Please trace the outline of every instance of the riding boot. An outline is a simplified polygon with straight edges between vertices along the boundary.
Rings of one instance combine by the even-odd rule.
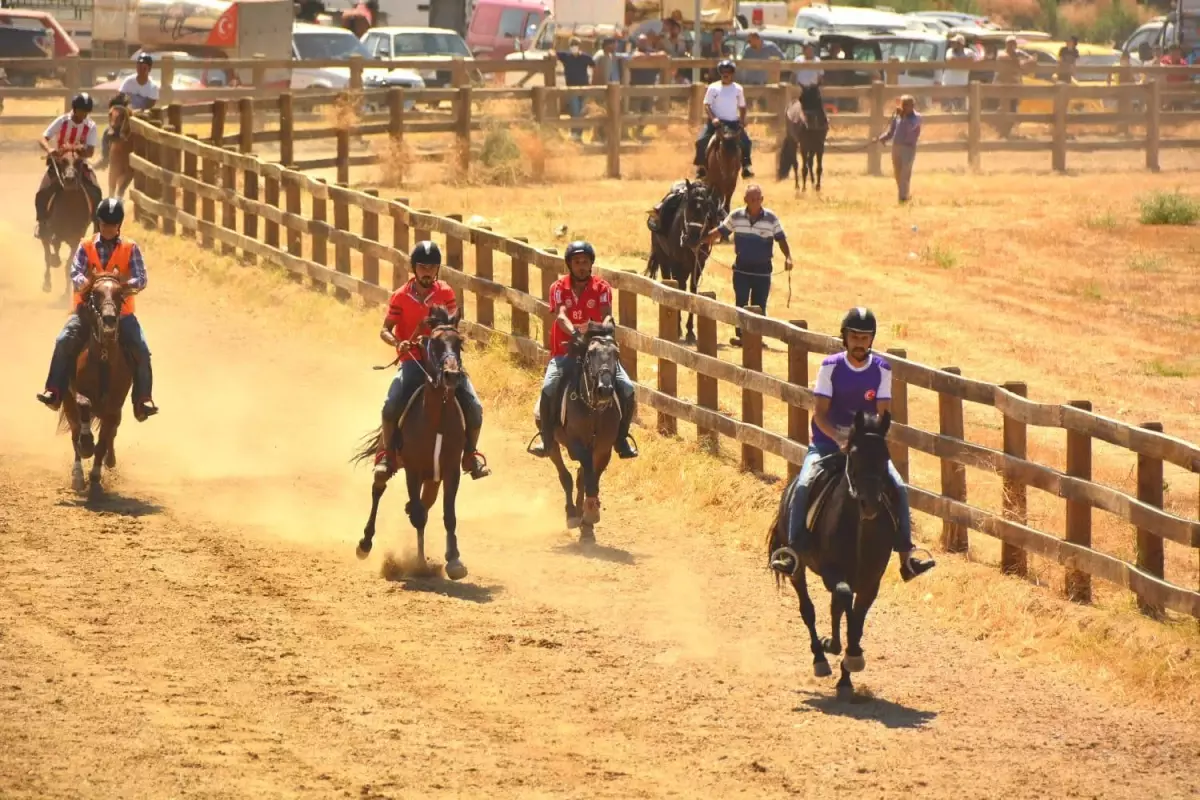
[[[620,459],[630,459],[638,457],[639,453],[630,440],[630,428],[635,417],[632,399],[622,407],[622,416],[618,430],[617,438],[614,444],[614,450]]]
[[[908,582],[936,566],[936,562],[932,559],[926,559],[918,558],[913,555],[914,550],[909,552],[900,554],[900,569],[902,580]]]
[[[554,394],[547,395],[543,394],[540,401],[539,422],[539,429],[540,441],[530,446],[528,452],[536,457],[543,458],[548,456],[550,444],[553,440],[555,427],[554,400]]]
[[[472,479],[477,480],[492,474],[486,464],[486,461],[477,450],[480,433],[480,428],[468,428],[465,433],[466,437],[462,460],[463,471],[471,475]]]
[[[755,178],[751,163],[748,159],[744,160],[742,168],[742,177],[745,179]]]
[[[132,374],[132,401],[134,417],[137,421],[141,422],[158,413],[159,409],[151,399],[152,395],[153,377],[148,353],[135,353],[133,347],[123,347],[124,354]]]

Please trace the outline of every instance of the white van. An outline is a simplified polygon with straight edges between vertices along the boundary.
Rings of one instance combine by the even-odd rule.
[[[910,28],[919,29],[923,27],[915,19],[893,12],[860,7],[819,5],[814,4],[804,8],[797,12],[792,28],[811,29],[814,33],[833,32],[851,33],[880,32],[891,30],[903,31]]]

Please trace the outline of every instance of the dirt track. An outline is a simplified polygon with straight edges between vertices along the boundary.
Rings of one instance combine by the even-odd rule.
[[[69,443],[35,400],[64,310],[40,292],[40,254],[28,233],[34,174],[5,188],[6,212],[0,226],[0,337],[6,344],[8,372],[0,387],[0,797],[392,797],[426,795],[689,797],[860,794],[866,797],[1195,797],[1200,790],[1200,748],[1191,725],[1001,658],[984,643],[946,633],[894,601],[897,592],[924,590],[889,583],[868,624],[866,684],[880,697],[851,705],[832,700],[832,682],[813,680],[793,596],[776,594],[758,555],[673,524],[672,509],[606,506],[599,548],[583,554],[560,527],[559,497],[548,468],[521,454],[524,433],[489,426],[483,441],[497,475],[464,487],[459,537],[472,575],[463,583],[392,581],[380,576],[381,559],[412,541],[396,491],[386,497],[376,553],[365,565],[351,555],[367,508],[368,475],[345,464],[352,445],[374,417],[386,378],[363,367],[381,354],[371,339],[352,349],[326,330],[278,323],[267,307],[230,299],[210,305],[214,285],[150,258],[151,282],[138,308],[155,356],[160,416],[140,426],[127,415],[117,446],[120,465],[104,499],[89,503],[69,492]],[[433,524],[430,550],[441,552],[440,525]]]

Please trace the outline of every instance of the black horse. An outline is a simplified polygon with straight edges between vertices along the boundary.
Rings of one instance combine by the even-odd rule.
[[[555,413],[563,413],[565,396],[565,419],[555,426],[553,441],[546,443],[548,455],[556,469],[566,498],[565,509],[568,529],[580,528],[582,542],[594,541],[594,526],[600,519],[599,482],[611,458],[623,411],[616,393],[616,377],[619,354],[612,325],[589,322],[585,331],[571,346],[570,368],[561,383],[562,388],[553,408]],[[572,480],[560,451],[564,446],[570,458],[580,464],[575,481],[576,493],[572,498]]]
[[[645,272],[646,276],[657,279],[660,268],[664,278],[676,281],[679,287],[696,294],[705,264],[711,251],[705,243],[705,236],[722,221],[721,201],[705,182],[686,181],[683,197],[670,219],[664,232],[651,232],[651,251]],[[693,313],[688,312],[686,343],[695,344]]]
[[[847,451],[824,458],[816,472],[808,495],[810,508],[793,510],[794,482],[785,490],[776,517],[767,534],[768,557],[788,542],[788,518],[790,513],[808,514],[815,503],[817,516],[811,522],[808,548],[797,554],[797,567],[791,581],[800,601],[800,612],[810,634],[815,676],[823,678],[832,674],[825,653],[842,653],[841,622],[844,613],[847,617],[847,645],[837,689],[839,698],[849,699],[854,691],[850,674],[866,668],[861,643],[865,618],[877,595],[882,576],[889,562],[898,522],[898,497],[888,473],[889,454],[885,438],[891,420],[890,413],[866,415],[861,411],[855,416]],[[821,577],[831,596],[832,637],[823,639],[817,634],[814,607],[806,586],[806,568]],[[784,577],[775,572],[777,586]]]
[[[828,121],[818,86],[805,86],[802,91],[800,98],[789,106],[786,112],[786,138],[779,152],[777,178],[784,181],[790,171],[794,173],[796,189],[806,191],[809,179],[813,180],[815,191],[820,191],[823,172],[823,156],[828,130]],[[796,159],[799,148],[800,160]]]

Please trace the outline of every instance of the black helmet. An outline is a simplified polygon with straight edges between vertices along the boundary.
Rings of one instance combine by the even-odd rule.
[[[97,208],[96,213],[96,217],[101,223],[118,225],[122,223],[124,218],[124,212],[122,200],[117,197],[109,197],[101,202]]]
[[[150,53],[142,52],[135,58],[135,63],[142,64],[153,65],[153,59]]]
[[[865,307],[854,307],[847,312],[842,321],[841,332],[844,340],[847,331],[852,331],[872,334],[874,336],[877,331],[877,321],[872,311]]]
[[[718,63],[717,68],[718,73],[728,70],[732,72],[736,72],[736,65],[731,59],[723,59]]]
[[[564,259],[569,265],[571,257],[578,254],[583,254],[587,255],[590,261],[594,264],[596,259],[595,251],[592,245],[585,241],[577,240],[570,243],[565,250]]]
[[[90,113],[93,109],[93,103],[92,99],[88,93],[84,92],[75,96],[72,101],[71,106],[72,110],[82,110]]]
[[[435,266],[440,267],[442,263],[442,257],[439,246],[431,240],[425,240],[417,243],[410,255],[410,262],[413,266],[420,265]]]

